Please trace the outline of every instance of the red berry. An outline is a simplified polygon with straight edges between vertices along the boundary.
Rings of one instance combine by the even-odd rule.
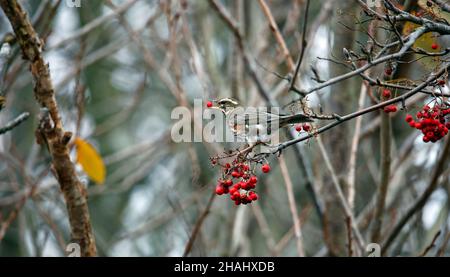
[[[417,113],[418,123],[408,116],[406,119],[411,127],[421,130],[423,136],[422,140],[426,143],[430,142],[434,143],[440,140],[448,134],[448,129],[450,125],[448,121],[447,123],[445,117],[447,113],[447,107],[439,104],[435,103],[435,104],[431,106],[427,105],[423,106],[422,110]]]
[[[405,119],[407,123],[408,121],[408,123],[412,121],[413,121],[413,117],[409,114],[408,114]]]
[[[258,195],[256,193],[252,192],[249,194],[249,198],[253,201],[256,201],[258,199]]]
[[[213,104],[211,101],[208,101],[206,104],[207,107],[210,108],[214,105]]]
[[[439,48],[439,45],[437,43],[433,43],[431,46],[432,49],[435,50]]]
[[[237,190],[237,189],[233,187],[229,189],[230,196],[231,195],[233,195]]]
[[[387,68],[385,71],[385,73],[388,77],[389,76],[392,74],[392,69],[391,68]]]
[[[240,173],[236,171],[234,171],[231,173],[232,177],[236,178],[240,177]]]
[[[215,191],[217,195],[223,195],[225,192],[225,190],[223,186],[217,186]]]
[[[250,187],[249,188],[248,183],[244,182],[241,183],[241,187],[243,190],[247,190],[251,188]]]
[[[445,86],[446,82],[445,80],[439,80],[438,83],[440,86]]]
[[[267,173],[270,172],[271,168],[270,168],[269,164],[264,164],[261,168],[263,173]]]
[[[258,180],[256,176],[252,176],[249,181],[250,184],[256,184]]]
[[[397,107],[394,105],[389,105],[385,107],[384,108],[384,112],[387,113],[392,113],[397,112]]]
[[[302,127],[305,132],[309,132],[309,131],[311,127],[309,124],[304,123],[302,126]]]
[[[295,129],[297,132],[301,132],[302,130],[302,125],[301,124],[297,124],[295,127]]]
[[[383,97],[386,98],[390,98],[391,96],[391,91],[389,89],[385,89],[384,91],[383,89]]]
[[[233,185],[233,184],[232,180],[229,180],[229,179],[225,181],[224,184],[225,186],[229,187]]]

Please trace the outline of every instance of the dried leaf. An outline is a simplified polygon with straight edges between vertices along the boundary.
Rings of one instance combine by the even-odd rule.
[[[82,167],[90,179],[91,179],[98,184],[103,184],[105,180],[106,173],[106,169],[103,161],[101,157],[94,147],[88,142],[80,138],[76,138],[74,142],[76,146],[77,152],[76,160]]]
[[[441,51],[441,49],[432,49],[432,45],[438,43],[436,34],[431,32],[427,32],[418,38],[414,44],[413,48],[420,49],[424,50],[429,53],[436,53]],[[431,70],[437,67],[440,63],[439,58],[435,57],[429,57],[425,55],[421,54],[416,54],[414,58],[418,59],[425,68]],[[403,29],[403,35],[407,35],[413,32],[413,31],[420,26],[411,22],[406,22]]]

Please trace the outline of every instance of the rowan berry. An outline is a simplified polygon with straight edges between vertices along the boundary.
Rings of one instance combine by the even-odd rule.
[[[264,164],[261,168],[263,173],[267,173],[270,172],[271,169],[269,164]]]
[[[232,177],[236,178],[240,177],[240,173],[236,171],[234,171],[231,173]]]
[[[408,121],[408,123],[412,121],[413,121],[413,117],[409,114],[408,114],[405,119],[407,123]]]
[[[222,185],[218,185],[216,188],[216,194],[219,195],[223,195],[225,192],[225,190],[223,186]]]
[[[249,193],[249,197],[252,201],[256,201],[258,199],[258,195],[256,193],[252,192]]]
[[[309,124],[305,123],[302,125],[302,127],[305,132],[310,132],[308,131],[312,128],[311,127]]]
[[[448,128],[450,125],[445,118],[448,113],[447,110],[448,110],[447,106],[435,103],[433,107],[426,105],[423,107],[421,111],[417,112],[416,117],[419,121],[415,122],[411,115],[407,115],[406,120],[410,126],[417,129],[422,131],[423,136],[423,140],[425,143],[438,141],[448,134]]]
[[[397,112],[397,106],[395,105],[389,105],[384,107],[384,112],[387,113],[393,113]]]

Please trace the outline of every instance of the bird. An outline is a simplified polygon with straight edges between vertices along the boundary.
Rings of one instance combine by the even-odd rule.
[[[309,116],[301,113],[297,114],[289,115],[279,113],[279,109],[275,108],[261,107],[260,108],[250,107],[245,108],[241,106],[238,101],[232,98],[223,98],[212,102],[211,108],[219,110],[225,115],[225,122],[235,136],[242,137],[249,141],[266,141],[273,133],[279,129],[293,124],[313,122],[314,120]]]

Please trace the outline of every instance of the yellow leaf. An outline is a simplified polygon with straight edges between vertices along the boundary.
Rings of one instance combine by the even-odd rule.
[[[77,150],[77,155],[76,157],[77,161],[82,167],[90,179],[91,179],[98,184],[103,184],[105,180],[106,173],[106,169],[103,161],[101,157],[93,146],[88,142],[80,138],[76,138],[74,142],[76,146]]]
[[[413,48],[417,49],[421,49],[429,53],[437,53],[443,50],[439,48],[434,50],[432,47],[433,44],[438,44],[437,39],[437,35],[431,32],[427,32],[418,38],[414,43]],[[438,57],[431,57],[421,54],[415,54],[415,58],[419,60],[420,63],[427,69],[433,69],[439,65],[440,61]],[[414,31],[420,25],[410,22],[406,22],[403,28],[403,35],[408,35]]]
[[[437,4],[430,1],[431,2],[431,6],[428,6],[427,3],[429,1],[425,0],[419,0],[417,3],[419,7],[426,11],[427,13],[428,14],[435,18],[439,18],[444,19],[449,22],[450,18],[450,14],[449,13],[442,10]]]

